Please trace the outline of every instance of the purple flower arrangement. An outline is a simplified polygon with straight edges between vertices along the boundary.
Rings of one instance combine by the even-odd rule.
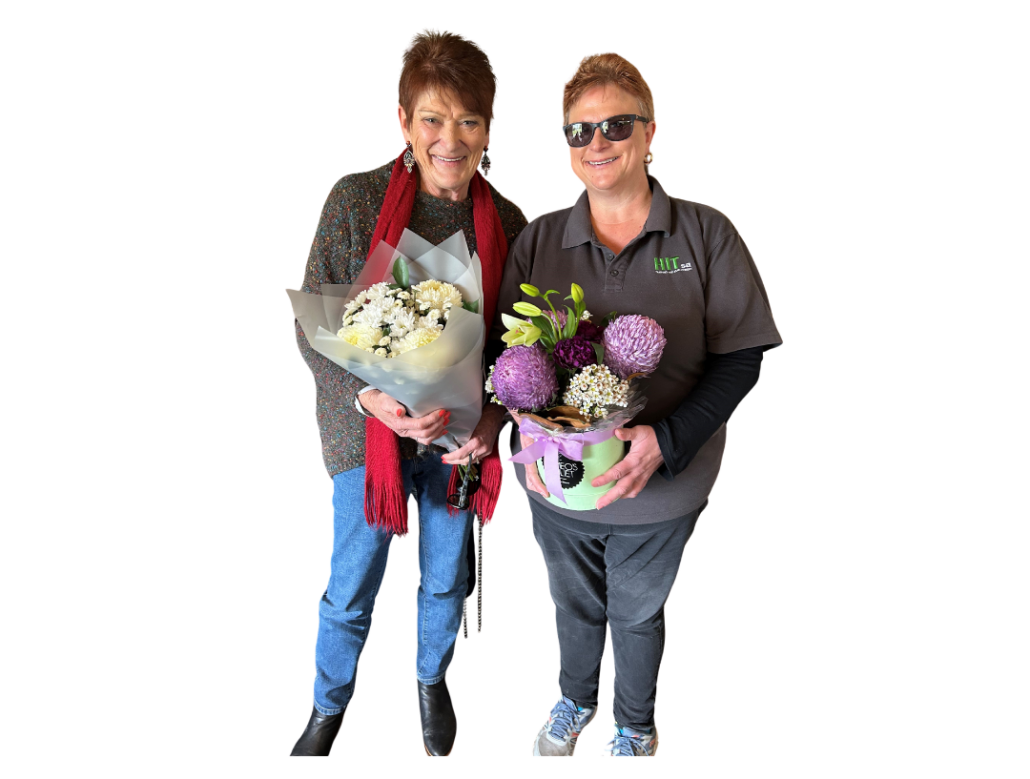
[[[485,389],[494,395],[493,400],[515,411],[544,414],[552,408],[565,417],[575,410],[584,422],[596,421],[629,404],[631,395],[630,380],[647,375],[656,369],[666,343],[662,327],[651,318],[639,315],[616,316],[614,312],[597,323],[585,308],[583,289],[574,283],[567,298],[573,305],[558,311],[548,298],[557,290],[543,292],[529,284],[522,284],[521,289],[529,296],[542,298],[551,310],[545,311],[531,303],[520,301],[512,307],[527,320],[501,314],[508,331],[502,337],[508,346],[491,369]]]

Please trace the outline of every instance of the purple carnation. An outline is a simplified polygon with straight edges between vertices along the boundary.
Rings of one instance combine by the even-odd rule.
[[[574,370],[597,363],[596,353],[592,345],[587,339],[577,335],[570,339],[558,340],[553,353],[554,362],[560,367]]]
[[[558,391],[558,387],[554,363],[541,345],[537,343],[531,346],[519,345],[507,348],[497,359],[491,379],[495,394],[505,407],[519,411],[538,411],[549,405]]]
[[[604,363],[623,380],[635,373],[649,374],[656,369],[667,341],[662,327],[654,320],[648,317],[639,315],[628,315],[615,318],[604,331],[603,341],[605,348]]]
[[[600,343],[603,337],[603,329],[599,326],[590,320],[580,320],[577,325],[576,336],[582,337],[591,342]]]

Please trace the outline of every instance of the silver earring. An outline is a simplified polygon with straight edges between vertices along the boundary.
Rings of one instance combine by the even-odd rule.
[[[416,162],[411,149],[411,142],[406,143],[407,148],[404,154],[402,161],[408,172],[410,174]]]
[[[491,161],[487,153],[489,147],[485,147],[483,155],[481,159],[481,166],[484,175],[488,175],[491,165]]]
[[[653,160],[653,155],[650,151],[645,155],[644,160],[644,164],[646,165],[650,165]]]

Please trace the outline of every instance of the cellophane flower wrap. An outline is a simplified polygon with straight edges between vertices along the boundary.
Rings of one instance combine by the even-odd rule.
[[[397,400],[416,418],[442,407],[451,413],[447,434],[433,442],[452,451],[467,443],[482,412],[482,355],[487,330],[481,313],[482,267],[477,253],[470,256],[464,236],[460,231],[436,246],[405,229],[396,248],[380,242],[353,285],[321,285],[321,295],[288,290],[295,315],[313,349],[341,367]],[[406,268],[409,298],[400,297],[395,281],[398,261]]]
[[[549,299],[554,290],[543,293],[532,285],[522,284],[522,290],[529,296],[543,298],[550,311],[526,302],[515,303],[514,310],[528,319],[501,314],[508,331],[503,337],[508,346],[491,368],[485,389],[494,395],[492,400],[521,415],[520,432],[535,439],[533,446],[513,458],[518,462],[531,462],[531,457],[546,451],[547,488],[560,504],[567,503],[557,481],[558,468],[570,468],[569,459],[582,462],[584,447],[599,445],[612,437],[615,430],[631,421],[646,405],[641,380],[656,369],[666,343],[663,329],[655,320],[643,315],[616,316],[615,312],[597,322],[585,307],[582,288],[573,283],[571,294],[565,298],[573,303],[558,311]]]

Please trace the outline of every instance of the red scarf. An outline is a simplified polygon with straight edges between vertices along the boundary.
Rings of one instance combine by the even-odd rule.
[[[366,440],[365,512],[368,525],[381,527],[398,534],[407,533],[407,497],[403,490],[399,438],[393,431],[377,419],[370,417],[365,422]],[[488,335],[493,320],[507,248],[503,227],[484,178],[477,171],[470,182],[477,252],[482,264],[483,298],[482,312]],[[381,240],[395,247],[409,222],[418,188],[417,172],[409,173],[403,163],[403,153],[396,160],[371,243],[369,258]],[[481,487],[472,497],[470,509],[486,523],[491,519],[499,494],[502,472],[497,446],[479,464]],[[452,494],[458,491],[458,467],[453,467],[447,494]]]

